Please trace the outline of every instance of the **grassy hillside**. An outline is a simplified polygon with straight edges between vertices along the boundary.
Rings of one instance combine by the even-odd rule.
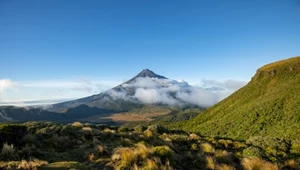
[[[252,170],[256,169],[261,170],[276,170],[299,169],[299,160],[300,149],[291,148],[289,143],[274,140],[279,147],[274,148],[271,144],[272,150],[264,150],[256,146],[259,141],[257,139],[245,142],[219,138],[203,137],[195,133],[187,133],[183,131],[175,131],[169,130],[161,126],[153,125],[146,127],[138,126],[133,129],[120,128],[97,124],[83,124],[79,122],[65,125],[51,122],[27,122],[22,124],[0,124],[0,169],[8,169],[6,170],[18,169],[27,170],[31,169],[52,170],[67,170],[71,169],[80,170],[97,170],[101,169],[112,170],[134,170],[138,169],[149,170],[165,170],[182,169],[233,170],[237,169]]]
[[[269,136],[295,140],[300,138],[300,57],[296,57],[269,64],[257,70],[257,72],[250,82],[245,86],[224,100],[199,115],[195,119],[176,125],[183,127],[184,130],[198,132],[204,135],[220,136],[234,138],[246,139],[253,135],[260,136]]]

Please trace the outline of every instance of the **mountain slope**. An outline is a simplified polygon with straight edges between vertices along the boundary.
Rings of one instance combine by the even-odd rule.
[[[186,82],[182,81],[178,81],[172,80],[160,75],[156,74],[152,71],[148,69],[145,69],[131,79],[113,88],[102,93],[87,97],[71,101],[69,101],[52,105],[51,111],[60,112],[65,112],[67,109],[79,106],[79,105],[84,104],[90,107],[97,107],[103,109],[113,110],[116,112],[126,112],[137,108],[141,108],[149,104],[159,106],[163,105],[165,106],[184,105],[195,106],[196,104],[192,103],[187,99],[191,92],[191,86]]]
[[[291,139],[295,139],[300,137],[300,57],[295,57],[289,59],[280,61],[266,65],[257,70],[257,72],[248,84],[224,100],[200,114],[195,118],[183,124],[183,129],[190,131],[196,131],[204,135],[210,135],[246,139],[249,137],[254,135],[279,137]]]
[[[148,69],[145,69],[141,71],[141,72],[131,79],[117,86],[112,89],[102,93],[83,98],[71,101],[64,102],[62,103],[54,104],[51,109],[53,111],[64,112],[69,108],[77,107],[78,106],[82,104],[89,105],[87,106],[94,107],[98,107],[98,108],[114,110],[117,112],[122,112],[131,110],[136,108],[140,108],[144,106],[143,104],[135,100],[125,100],[122,98],[114,98],[112,94],[110,93],[125,91],[132,95],[134,93],[134,89],[129,87],[124,89],[123,85],[126,84],[130,84],[132,83],[139,78],[146,78],[144,77],[162,79],[167,79],[166,77],[159,75],[155,74],[155,73]]]

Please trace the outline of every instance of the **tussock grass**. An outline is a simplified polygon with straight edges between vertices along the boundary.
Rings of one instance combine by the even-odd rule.
[[[201,150],[205,153],[210,153],[208,154],[213,153],[215,152],[215,150],[214,148],[211,144],[207,143],[202,143],[201,146]]]
[[[117,148],[116,150],[115,148],[114,154],[112,156],[112,161],[117,162],[119,162],[115,168],[118,169],[127,167],[131,167],[133,165],[137,158],[135,153],[134,150],[133,150],[129,148]]]
[[[15,149],[13,144],[10,144],[4,143],[2,149],[1,153],[2,155],[3,156],[8,158],[8,159],[13,157],[15,153]]]
[[[242,165],[245,170],[277,170],[279,169],[277,165],[258,158],[244,158],[242,161]]]
[[[189,136],[189,139],[192,140],[199,140],[202,138],[200,136],[195,133],[191,133]]]
[[[148,138],[152,138],[153,136],[153,132],[149,130],[145,130],[144,133],[144,135]]]
[[[214,170],[216,167],[216,161],[214,157],[210,156],[206,156],[206,167],[211,170]]]
[[[27,160],[22,160],[18,166],[18,169],[27,170],[36,170],[40,167],[47,165],[48,165],[48,162],[46,161],[44,161],[36,159],[31,159],[33,160],[25,161]]]
[[[74,122],[72,125],[72,126],[80,128],[84,127],[83,126],[83,124],[77,121],[78,122]]]
[[[296,170],[300,170],[300,165],[296,163],[297,162],[293,159],[285,161],[282,169],[287,169]]]
[[[225,164],[221,164],[216,166],[216,170],[235,170],[235,168],[233,166]]]
[[[83,127],[82,130],[86,132],[91,134],[93,130],[91,127]]]
[[[14,144],[13,160],[19,160],[16,162],[0,161],[0,169],[16,169],[19,165],[25,169],[37,167],[40,169],[90,169],[142,169],[146,170],[151,169],[205,169],[223,170],[240,169],[264,169],[277,170],[279,166],[282,170],[293,169],[299,169],[299,157],[297,153],[290,153],[291,149],[295,149],[298,142],[266,137],[252,137],[247,140],[248,143],[227,138],[213,137],[206,137],[175,130],[165,130],[161,133],[156,132],[159,126],[152,126],[154,133],[149,130],[153,136],[149,138],[142,133],[131,130],[127,132],[116,131],[117,127],[113,127],[93,124],[84,124],[84,127],[88,127],[92,129],[92,133],[86,133],[80,128],[75,128],[72,124],[64,125],[49,123],[39,123],[37,124],[28,124],[30,130],[19,145]],[[33,157],[53,163],[46,165],[39,166],[34,164]],[[8,160],[4,153],[0,152],[0,160]],[[11,142],[8,141],[3,147],[11,147]],[[38,133],[42,128],[45,133]],[[94,133],[97,129],[100,133]],[[256,157],[262,157],[259,159],[253,159]]]
[[[233,155],[227,151],[225,150],[221,151],[217,151],[215,157],[216,155],[216,159],[218,163],[228,164],[232,164],[230,165],[234,164],[233,157]]]

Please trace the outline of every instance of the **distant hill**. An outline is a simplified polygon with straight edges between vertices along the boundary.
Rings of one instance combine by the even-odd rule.
[[[68,109],[65,113],[58,113],[49,111],[42,108],[34,107],[25,107],[5,106],[1,106],[0,109],[0,122],[11,122],[38,121],[46,121],[67,122],[72,122],[76,120],[90,116],[103,114],[103,116],[108,115],[112,113],[112,111],[103,109],[101,109],[94,107],[89,107],[86,105],[80,105],[76,107]]]
[[[185,130],[198,132],[204,135],[222,136],[225,137],[246,139],[251,136],[269,136],[293,139],[300,139],[300,57],[295,57],[265,65],[256,71],[257,72],[248,84],[227,98],[200,114],[196,118],[181,124]]]

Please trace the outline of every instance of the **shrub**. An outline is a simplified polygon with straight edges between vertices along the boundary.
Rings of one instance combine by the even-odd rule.
[[[60,151],[65,151],[69,149],[74,147],[73,145],[73,141],[71,140],[69,136],[59,136],[55,134],[54,134],[52,138],[48,141],[49,143],[49,145],[53,145],[56,150],[62,152]]]
[[[154,156],[158,156],[160,158],[162,163],[164,164],[168,163],[166,162],[168,161],[172,162],[173,160],[173,155],[171,149],[167,146],[158,146],[153,148],[153,152]]]
[[[294,141],[292,141],[292,144],[290,152],[297,155],[300,155],[300,141],[298,140]]]
[[[159,136],[159,137],[165,141],[169,141],[168,142],[173,140],[169,138],[171,137],[166,133],[163,133],[163,134]]]
[[[188,136],[184,134],[171,134],[173,135],[169,135],[169,138],[174,141],[186,141],[188,138]]]
[[[262,150],[256,147],[252,146],[250,147],[249,147],[243,150],[243,157],[251,157],[249,158],[253,157],[262,158],[263,156],[263,152],[261,151]]]
[[[123,147],[127,147],[132,145],[132,141],[128,138],[121,138],[121,144]]]
[[[22,149],[18,151],[19,156],[24,159],[27,159],[31,157],[41,157],[45,155],[45,152],[43,152],[38,148],[33,145],[25,145],[25,147],[21,148]]]
[[[142,125],[138,125],[134,127],[134,131],[141,133],[145,130],[146,130],[146,127]]]
[[[153,136],[153,132],[149,130],[145,130],[144,133],[144,135],[148,138],[152,138]]]
[[[32,144],[30,145],[35,144],[36,140],[36,136],[32,134],[28,134],[24,136],[23,140],[25,144]]]
[[[201,146],[201,150],[205,153],[214,153],[215,149],[214,148],[211,144],[207,143],[202,143]]]
[[[198,150],[198,145],[195,143],[194,142],[191,146],[191,149],[194,150]]]
[[[228,164],[232,164],[234,163],[233,161],[233,157],[234,159],[233,155],[225,150],[221,151],[220,151],[216,153],[216,159],[218,163]]]
[[[23,141],[21,140],[27,133],[27,127],[23,125],[13,124],[0,124],[0,144],[2,144],[6,142],[8,142],[17,146],[19,146],[19,144]]]
[[[73,126],[67,125],[66,125],[62,127],[61,132],[60,130],[61,135],[66,136],[71,136],[75,138],[77,138],[82,135],[78,129],[76,129],[78,128]]]
[[[119,127],[118,130],[120,132],[128,132],[130,130],[126,127]]]
[[[280,151],[288,151],[289,147],[290,147],[288,142],[286,140],[278,138],[270,137],[254,136],[255,137],[251,137],[248,139],[246,141],[247,144],[250,144],[254,146],[259,147],[265,150],[268,148],[275,149],[273,150]]]
[[[10,144],[10,145],[6,143],[5,142],[2,148],[1,155],[3,158],[4,159],[8,160],[15,159],[16,155],[15,153],[15,149],[13,144]]]
[[[147,130],[151,131],[151,132],[160,134],[168,132],[168,131],[165,127],[157,125],[152,125],[148,126]]]

